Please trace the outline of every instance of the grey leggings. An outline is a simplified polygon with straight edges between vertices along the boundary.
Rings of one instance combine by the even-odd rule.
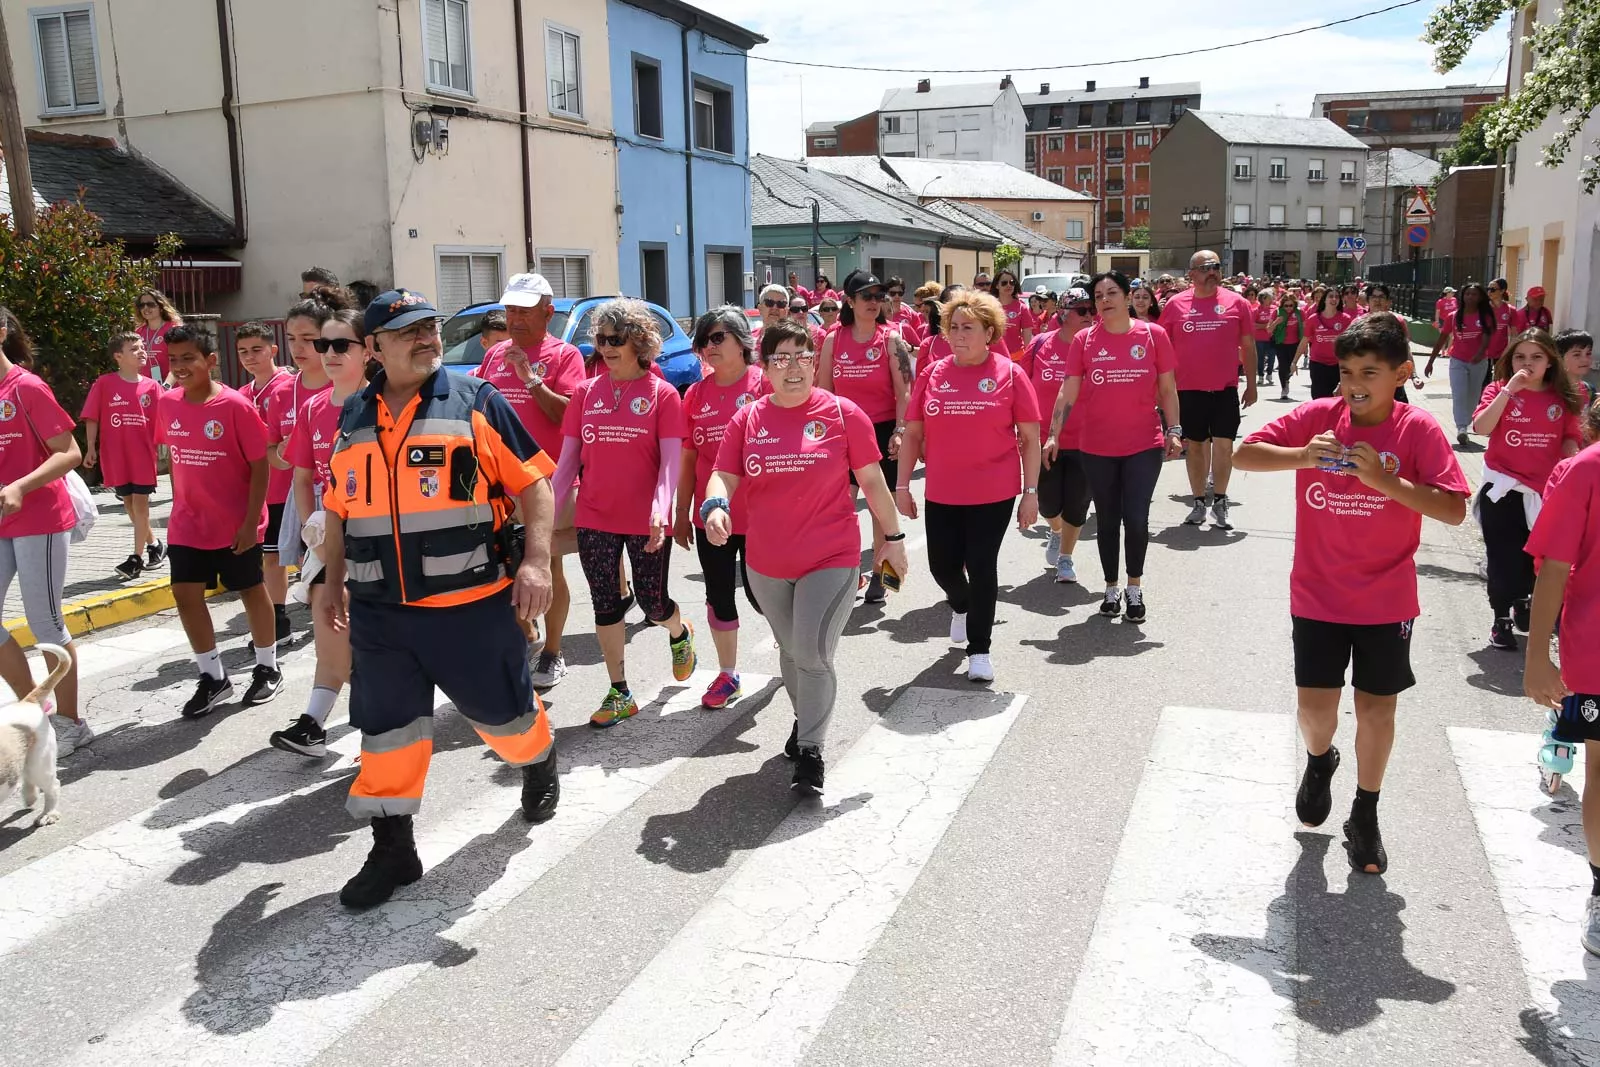
[[[66,575],[69,531],[53,534],[0,538],[0,611],[4,608],[13,580],[18,579],[26,620],[36,642],[45,642],[65,646],[72,640],[62,614],[62,594]]]
[[[858,581],[858,567],[817,570],[796,580],[772,578],[748,569],[748,579],[779,644],[781,673],[798,721],[798,745],[822,747],[836,698],[837,680],[833,662],[836,646],[852,607]]]

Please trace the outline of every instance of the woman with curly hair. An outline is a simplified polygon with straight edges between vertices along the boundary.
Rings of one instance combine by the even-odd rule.
[[[136,304],[139,320],[135,330],[143,341],[146,354],[146,372],[158,381],[165,382],[169,374],[166,335],[172,328],[183,324],[183,319],[167,297],[160,291],[152,288],[139,292]]]

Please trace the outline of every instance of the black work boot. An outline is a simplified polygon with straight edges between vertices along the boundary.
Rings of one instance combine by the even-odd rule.
[[[371,908],[389,900],[396,888],[416,882],[422,877],[423,868],[414,843],[412,815],[373,817],[371,821],[374,839],[374,845],[361,869],[340,891],[340,902],[349,908],[359,910]]]
[[[554,816],[560,795],[560,788],[556,749],[553,739],[551,749],[543,761],[523,766],[523,784],[521,798],[521,808],[525,819],[532,823],[541,823]]]

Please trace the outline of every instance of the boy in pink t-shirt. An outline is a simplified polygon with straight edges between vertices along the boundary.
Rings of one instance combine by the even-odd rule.
[[[212,379],[216,361],[215,342],[196,328],[179,325],[168,334],[168,356],[175,388],[161,397],[157,406],[157,436],[169,449],[173,494],[168,551],[173,597],[201,673],[196,691],[181,711],[186,719],[204,718],[234,693],[224,671],[205,594],[216,583],[239,594],[250,624],[256,666],[243,703],[248,706],[272,700],[282,681],[277,665],[273,607],[263,582],[261,539],[266,529],[267,431],[250,400]]]
[[[1245,471],[1296,471],[1296,530],[1290,594],[1299,722],[1309,758],[1296,799],[1296,815],[1307,826],[1319,826],[1332,810],[1331,779],[1341,760],[1333,743],[1346,668],[1351,665],[1358,739],[1357,789],[1350,817],[1344,825],[1350,864],[1355,871],[1383,874],[1388,862],[1378,825],[1377,803],[1392,743],[1398,694],[1416,684],[1409,660],[1412,628],[1419,612],[1415,561],[1423,515],[1457,526],[1465,519],[1468,486],[1444,432],[1431,414],[1395,400],[1395,391],[1412,372],[1409,344],[1396,316],[1382,312],[1359,319],[1336,342],[1342,394],[1308,402],[1247,438],[1234,460]]]
[[[157,484],[157,461],[154,424],[155,406],[163,390],[159,383],[143,373],[147,356],[142,339],[134,332],[117,334],[108,344],[108,352],[118,370],[99,377],[91,387],[81,413],[86,435],[85,468],[101,467],[103,484],[112,488],[123,504],[133,526],[132,554],[114,569],[118,576],[130,581],[165,561],[166,546],[153,535],[150,520],[150,501]]]

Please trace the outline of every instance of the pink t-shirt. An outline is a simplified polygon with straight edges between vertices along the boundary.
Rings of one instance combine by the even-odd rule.
[[[1456,298],[1444,297],[1436,301],[1435,307],[1436,311],[1434,319],[1436,325],[1440,327],[1443,332],[1450,332],[1453,328],[1455,314],[1457,306]]]
[[[1496,328],[1491,340],[1488,354],[1490,359],[1498,359],[1509,343],[1511,337],[1521,332],[1524,328],[1524,317],[1521,311],[1507,301],[1491,309],[1496,323]]]
[[[1297,345],[1301,335],[1301,326],[1304,314],[1296,314],[1297,308],[1288,308],[1284,317],[1284,333],[1283,344],[1290,345]],[[1273,325],[1274,331],[1276,328],[1276,312],[1274,312]]]
[[[38,376],[19,366],[14,366],[0,381],[0,483],[9,483],[27,477],[51,456],[45,442],[74,428],[74,422],[57,401],[51,389]],[[72,529],[76,523],[75,512],[64,480],[58,479],[27,494],[19,511],[0,521],[0,537],[7,538],[61,533]]]
[[[1039,407],[1043,429],[1046,433],[1061,388],[1068,376],[1067,367],[1071,339],[1062,337],[1062,331],[1058,330],[1041,335],[1029,348],[1025,363],[1019,361],[1029,375]],[[1076,405],[1068,414],[1058,439],[1058,445],[1061,450],[1071,451],[1080,449],[1083,421],[1080,405]]]
[[[1528,554],[1541,561],[1548,559],[1571,564],[1560,621],[1559,648],[1562,679],[1567,688],[1581,695],[1600,695],[1600,656],[1594,653],[1600,645],[1600,449],[1590,447],[1558,465],[1552,475],[1540,513],[1525,548]]]
[[[877,326],[871,338],[864,343],[854,340],[853,328],[841,327],[832,334],[833,355],[832,382],[823,384],[837,395],[853,400],[875,424],[896,419],[896,398],[891,363],[893,358],[890,339],[898,335],[898,327],[886,324]]]
[[[921,315],[917,314],[910,304],[903,303],[898,313],[890,320],[900,325],[903,338],[914,349],[922,343],[925,320]]]
[[[1178,361],[1168,334],[1161,326],[1135,321],[1127,333],[1115,335],[1099,323],[1075,335],[1067,353],[1066,373],[1081,380],[1077,408],[1082,410],[1080,451],[1098,456],[1127,456],[1163,446],[1163,434],[1159,417],[1159,374],[1176,370]]]
[[[925,338],[918,347],[915,358],[916,366],[922,367],[940,359],[953,355],[953,350],[943,333]],[[1003,341],[995,341],[989,345],[989,351],[997,355],[1009,357],[1010,353],[1006,349]]]
[[[296,373],[280,368],[264,386],[253,380],[244,383],[238,390],[241,395],[251,401],[268,432],[268,443],[274,445],[286,439],[295,417],[291,410],[287,416],[287,427],[283,425],[284,412],[292,406],[293,396],[291,392],[298,379]],[[292,484],[292,470],[281,470],[270,466],[266,504],[271,505],[285,503]]]
[[[1026,302],[1019,298],[1001,307],[1007,320],[1002,343],[1009,353],[1017,353],[1023,350],[1022,330],[1036,330],[1037,322]]]
[[[174,497],[167,530],[171,544],[197,549],[230,548],[239,527],[245,523],[251,480],[250,464],[266,456],[267,432],[252,402],[236,390],[223,386],[215,396],[200,404],[189,402],[180,388],[164,393],[157,403],[157,441],[168,446]],[[264,507],[258,522],[258,538],[266,533],[267,517]]]
[[[939,360],[918,377],[907,411],[907,421],[922,421],[927,500],[950,505],[985,504],[1016,497],[1023,486],[1017,428],[1018,424],[1040,422],[1038,402],[1025,372],[1013,360],[990,353],[982,364],[964,367],[951,357]]]
[[[747,545],[749,567],[770,578],[794,580],[821,569],[859,567],[861,537],[848,475],[881,460],[871,419],[852,401],[815,388],[804,404],[785,408],[766,396],[738,410],[727,425],[715,463],[715,469],[739,476],[749,515]]]
[[[737,411],[770,392],[770,385],[759,366],[749,366],[742,376],[727,386],[719,385],[709,376],[690,386],[684,397],[683,406],[689,446],[695,450],[696,458],[692,519],[696,526],[703,526],[699,512],[727,425]],[[747,495],[742,484],[731,501],[732,533],[747,534],[749,518],[744,505]]]
[[[475,373],[495,386],[505,397],[535,440],[553,463],[559,462],[564,440],[560,425],[547,417],[517,373],[516,369],[504,356],[514,343],[508,340],[492,347]],[[529,363],[536,381],[541,381],[554,392],[570,399],[585,376],[583,356],[576,347],[547,334],[536,353],[529,353]]]
[[[1463,315],[1459,326],[1455,326],[1453,317],[1450,331],[1453,338],[1449,350],[1449,358],[1474,363],[1481,361],[1479,350],[1484,338],[1484,332],[1478,315],[1469,312]],[[1490,353],[1484,353],[1484,358],[1490,358]]]
[[[577,527],[627,535],[649,534],[655,493],[661,466],[661,440],[686,437],[681,400],[675,389],[662,378],[650,374],[618,383],[607,374],[580,382],[567,406],[561,432],[580,441],[582,479],[578,492],[575,523]]]
[[[343,405],[332,402],[331,389],[315,393],[304,405],[285,446],[284,457],[294,468],[313,470],[313,488],[316,501],[320,504],[325,490],[331,485],[331,456],[338,432]]]
[[[98,424],[99,464],[104,484],[113,487],[125,485],[154,486],[157,481],[157,458],[153,418],[155,405],[162,392],[161,384],[143,375],[130,382],[114,372],[100,376],[92,385],[81,412],[81,420]]]
[[[1296,471],[1296,537],[1291,579],[1291,613],[1298,617],[1335,623],[1374,625],[1412,620],[1419,614],[1415,557],[1421,538],[1422,515],[1367,487],[1346,470],[1302,469]],[[1304,448],[1315,436],[1330,432],[1346,447],[1367,441],[1402,478],[1465,496],[1470,489],[1442,428],[1432,414],[1412,405],[1395,403],[1389,420],[1378,426],[1354,426],[1347,405],[1340,396],[1307,401],[1247,438],[1245,444],[1263,442],[1290,448]]]
[[[1335,354],[1335,344],[1337,339],[1358,316],[1341,310],[1331,318],[1325,317],[1319,312],[1314,312],[1305,319],[1309,339],[1308,351],[1310,362],[1337,366],[1338,360]]]
[[[1511,396],[1491,435],[1484,458],[1485,467],[1515,478],[1524,485],[1543,494],[1552,469],[1563,459],[1564,442],[1571,441],[1581,448],[1583,443],[1579,418],[1568,411],[1552,390],[1524,390]],[[1474,414],[1475,420],[1505,389],[1504,383],[1495,380],[1488,385]]]
[[[1192,288],[1178,294],[1163,306],[1160,324],[1169,337],[1178,357],[1177,384],[1180,390],[1217,391],[1237,386],[1239,372],[1241,341],[1254,338],[1254,318],[1251,304],[1240,295],[1220,287],[1214,297],[1200,298]]]
[[[170,369],[167,351],[167,334],[176,324],[164,321],[158,328],[154,329],[142,324],[136,327],[135,331],[144,342],[145,352],[145,373],[157,381],[165,382]]]
[[[1270,342],[1272,335],[1272,327],[1276,317],[1276,308],[1270,303],[1264,304],[1258,303],[1254,306],[1255,338],[1258,344]]]

